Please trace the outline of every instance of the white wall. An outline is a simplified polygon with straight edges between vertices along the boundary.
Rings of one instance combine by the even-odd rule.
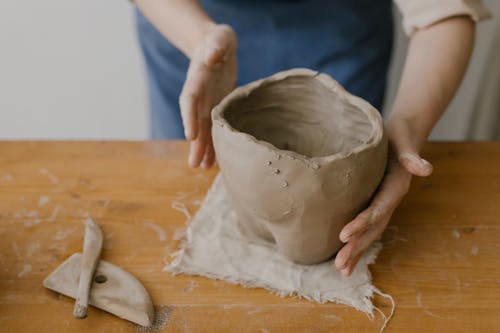
[[[77,139],[142,139],[148,137],[146,90],[141,56],[137,45],[132,14],[132,5],[126,0],[43,0],[0,0],[0,139],[72,138]],[[499,37],[493,35],[494,20],[479,24],[476,50],[466,79],[451,106],[432,134],[433,139],[465,139],[475,96],[488,51]],[[397,42],[388,93],[387,111],[392,101],[403,62],[407,41],[397,21]],[[500,1],[486,0],[487,4],[500,16]]]
[[[132,19],[132,5],[126,0],[43,0],[0,0],[0,139],[29,138],[118,138],[139,139],[147,137],[147,118],[144,77]]]

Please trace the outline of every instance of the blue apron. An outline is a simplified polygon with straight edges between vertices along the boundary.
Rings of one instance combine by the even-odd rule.
[[[383,101],[393,39],[391,0],[201,0],[200,2],[211,17],[218,23],[226,23],[233,27],[238,36],[238,86],[286,69],[304,67],[329,74],[343,85],[349,92],[362,97],[380,110]],[[154,139],[173,138],[184,138],[178,100],[190,61],[160,34],[137,9],[136,14],[138,34],[147,70],[151,116],[151,134]]]

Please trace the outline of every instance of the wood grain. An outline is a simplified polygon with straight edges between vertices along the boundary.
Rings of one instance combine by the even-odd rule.
[[[103,258],[129,271],[141,280],[150,293],[164,320],[157,326],[164,332],[378,332],[383,320],[378,314],[373,322],[362,313],[345,306],[333,304],[318,304],[294,298],[281,298],[261,289],[247,289],[237,285],[200,277],[174,276],[161,270],[177,246],[187,217],[171,207],[173,201],[182,201],[193,215],[217,171],[206,172],[186,167],[187,145],[181,142],[0,142],[0,332],[141,332],[139,327],[90,307],[87,320],[72,319],[73,301],[43,288],[41,281],[69,255],[82,250],[83,220],[90,215],[101,225],[105,236]],[[410,192],[398,209],[383,239],[384,247],[375,265],[371,266],[375,285],[385,292],[392,294],[397,304],[396,313],[385,332],[494,332],[500,329],[500,143],[432,143],[425,147],[424,154],[435,166],[435,173],[427,179],[415,179]],[[387,299],[376,297],[375,304],[387,313],[390,308]]]

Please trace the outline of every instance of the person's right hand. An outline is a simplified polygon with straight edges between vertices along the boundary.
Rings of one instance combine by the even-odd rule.
[[[203,40],[193,54],[179,101],[186,139],[191,142],[188,163],[191,167],[201,166],[206,169],[210,168],[215,162],[215,152],[213,146],[211,132],[211,110],[217,104],[229,93],[235,88],[237,76],[237,62],[236,58],[237,38],[233,29],[227,25],[218,25],[214,24],[207,31]]]

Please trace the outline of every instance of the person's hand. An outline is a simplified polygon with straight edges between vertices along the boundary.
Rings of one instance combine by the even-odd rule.
[[[193,54],[179,101],[186,139],[191,142],[188,163],[191,167],[201,166],[206,169],[210,168],[215,162],[215,154],[211,134],[211,118],[210,114],[213,107],[218,103],[230,92],[235,88],[237,76],[237,63],[236,58],[237,40],[236,35],[232,28],[226,25],[212,25],[207,32],[203,41],[195,50]]]
[[[432,173],[434,167],[428,162],[420,157],[412,141],[412,131],[409,121],[396,121],[388,125],[389,145],[388,163],[385,176],[369,206],[358,215],[342,229],[339,237],[342,242],[346,243],[336,255],[335,265],[345,277],[350,275],[362,255],[373,242],[381,237],[383,232],[386,228],[393,213],[409,189],[412,175],[425,177]]]

